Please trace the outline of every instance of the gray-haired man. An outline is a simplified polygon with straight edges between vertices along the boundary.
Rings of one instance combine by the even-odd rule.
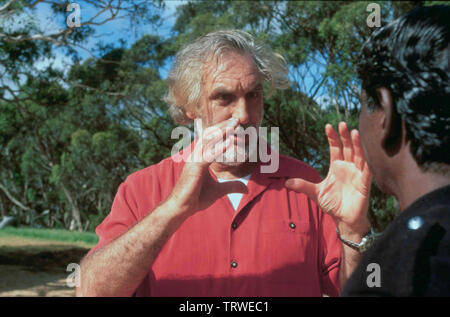
[[[83,260],[81,266],[81,282],[77,295],[94,296],[129,296],[134,293],[139,296],[307,296],[338,295],[340,288],[359,260],[360,254],[348,241],[358,242],[370,230],[366,215],[371,176],[362,154],[357,130],[350,133],[343,122],[338,126],[342,141],[330,125],[326,125],[331,157],[330,173],[322,183],[317,172],[303,162],[280,155],[278,171],[263,174],[261,160],[252,161],[244,154],[244,160],[217,160],[224,153],[227,158],[236,158],[241,145],[251,146],[248,138],[228,133],[238,128],[260,128],[263,115],[263,87],[266,82],[272,89],[287,86],[287,70],[283,58],[248,34],[240,31],[218,31],[199,38],[178,53],[168,79],[169,91],[166,99],[175,120],[182,124],[199,118],[205,128],[191,146],[180,154],[185,159],[180,163],[171,157],[129,176],[120,186],[110,213],[98,227],[99,243]],[[336,233],[336,227],[340,232],[343,244]]]

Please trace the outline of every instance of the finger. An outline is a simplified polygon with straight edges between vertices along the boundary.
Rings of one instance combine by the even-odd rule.
[[[336,160],[343,160],[342,145],[342,144],[336,132],[333,128],[331,124],[327,124],[325,127],[325,132],[327,136],[329,145],[330,147],[330,162],[332,162]]]
[[[221,141],[224,141],[234,135],[233,134],[234,129],[231,127],[227,127],[222,129],[215,128],[210,130],[208,134],[203,137],[202,141],[202,145],[200,145],[204,148],[207,147],[210,147],[217,143]]]
[[[368,186],[372,180],[372,175],[369,167],[364,155],[364,153],[360,139],[360,136],[358,131],[357,130],[353,130],[351,136],[352,136],[352,140],[355,152],[354,157],[354,161],[357,168],[362,171],[362,182]]]
[[[370,184],[372,180],[372,174],[368,165],[366,161],[364,164],[364,166],[362,172],[362,180],[363,184],[366,184],[366,186],[370,187]]]
[[[232,118],[231,119],[223,121],[213,126],[209,127],[203,131],[202,136],[197,144],[195,156],[195,162],[204,162],[211,163],[220,155],[224,153],[226,149],[232,145],[231,141],[234,141],[231,137],[235,128],[240,121],[236,119]]]
[[[203,147],[203,150],[207,146],[211,147],[216,143],[223,139],[224,140],[229,137],[233,136],[233,133],[239,122],[240,121],[236,119],[232,118],[231,119],[223,121],[213,126],[209,127],[202,132],[202,137],[200,138],[199,147]]]
[[[340,122],[338,126],[339,131],[341,138],[341,139],[343,146],[343,152],[344,160],[348,162],[353,162],[354,152],[352,141],[347,126],[345,122]]]
[[[358,130],[353,129],[351,133],[351,137],[353,145],[354,153],[354,162],[356,167],[362,172],[365,164],[365,160],[363,151],[362,146],[361,144]]]
[[[234,118],[230,118],[230,119],[222,121],[215,125],[209,127],[204,130],[202,134],[202,138],[205,140],[209,140],[214,138],[218,135],[221,134],[223,135],[226,131],[230,129],[234,129],[238,126],[239,122],[239,120]]]
[[[215,139],[210,141],[203,149],[203,160],[206,162],[211,163],[216,160],[219,156],[223,154],[229,147],[233,145],[232,139],[228,138],[224,141],[223,141],[221,136],[219,136],[219,137]]]
[[[194,149],[190,156],[189,161],[197,163],[202,163],[207,162],[211,163],[210,158],[212,156],[215,154],[212,150],[215,144],[222,140],[222,134],[218,131],[214,131],[210,128],[210,134],[207,136],[203,135],[198,141],[195,145]],[[222,146],[226,146],[223,143]]]
[[[285,185],[287,188],[297,192],[306,194],[309,198],[316,202],[317,202],[317,197],[318,193],[317,184],[315,184],[300,178],[291,178],[291,179],[286,180]]]

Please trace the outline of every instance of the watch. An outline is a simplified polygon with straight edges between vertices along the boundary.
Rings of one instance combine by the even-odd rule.
[[[339,239],[345,244],[355,249],[361,253],[365,252],[373,243],[378,236],[382,235],[382,233],[375,233],[372,227],[369,232],[364,236],[359,244],[353,242],[345,239],[341,236],[339,231],[336,227],[336,232]]]

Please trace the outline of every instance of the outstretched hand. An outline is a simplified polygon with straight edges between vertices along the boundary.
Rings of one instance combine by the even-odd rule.
[[[371,182],[372,177],[363,153],[358,130],[353,130],[350,135],[345,122],[340,122],[338,127],[341,139],[330,124],[326,125],[325,130],[328,140],[330,148],[330,167],[327,177],[321,182],[317,184],[312,183],[300,178],[292,178],[286,181],[285,186],[290,189],[295,191],[304,193],[319,205],[323,211],[331,215],[339,225],[341,223],[353,230],[362,232],[368,228],[367,213]]]

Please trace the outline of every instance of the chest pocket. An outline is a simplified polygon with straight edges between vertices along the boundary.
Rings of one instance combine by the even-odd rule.
[[[310,223],[305,221],[300,221],[285,219],[276,219],[278,220],[263,223],[261,230],[263,234],[308,234],[310,231]]]
[[[261,226],[260,245],[259,244],[261,253],[266,254],[265,260],[266,270],[272,272],[268,277],[270,283],[274,283],[283,289],[291,287],[297,287],[300,285],[308,284],[305,279],[308,279],[310,275],[315,275],[312,273],[304,274],[304,272],[310,272],[312,267],[314,267],[315,259],[314,250],[312,246],[312,237],[311,226],[309,222],[291,220],[287,219],[277,219],[276,221],[272,221]]]

